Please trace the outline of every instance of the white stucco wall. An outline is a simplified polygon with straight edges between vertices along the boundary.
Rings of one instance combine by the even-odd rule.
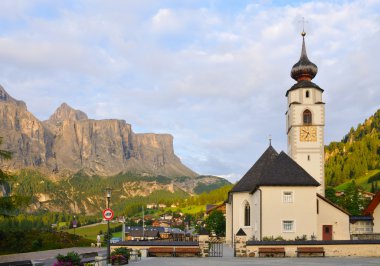
[[[380,205],[379,203],[373,213],[373,219],[374,217],[373,223],[374,221],[373,232],[376,233],[380,233]]]
[[[296,90],[290,91],[288,95],[288,104],[289,108],[286,114],[287,116],[287,126],[286,131],[288,135],[288,155],[300,165],[321,184],[318,190],[319,194],[324,195],[324,136],[325,114],[325,105],[318,102],[322,102],[322,92],[314,88],[302,88]],[[312,126],[316,128],[317,132],[317,141],[313,142],[309,141],[300,141],[300,127],[303,126],[303,113],[306,109],[310,110],[312,114]],[[305,97],[306,91],[309,91],[311,97],[307,98]],[[299,104],[290,104],[295,102]]]
[[[232,228],[232,237],[237,233],[240,228],[244,230],[247,235],[247,239],[251,239],[252,238],[254,234],[254,230],[252,221],[254,220],[253,216],[254,210],[253,205],[254,207],[253,196],[247,192],[242,192],[240,193],[233,193],[232,196],[232,212],[231,212],[233,217]],[[244,210],[245,202],[249,202],[251,210],[250,212],[251,216],[250,218],[251,224],[250,226],[244,226]]]
[[[316,235],[317,225],[316,200],[316,187],[261,187],[262,193],[262,237],[268,237],[272,236],[275,237],[280,236],[288,240],[294,240],[297,236],[301,237],[305,234],[309,240],[312,234]],[[282,224],[284,220],[293,220],[295,226],[293,232],[283,232]],[[283,203],[283,191],[293,191],[293,203]]]
[[[226,243],[228,244],[232,244],[232,210],[232,205],[228,203],[226,203],[226,237]]]
[[[332,225],[333,234],[332,236],[333,240],[349,240],[350,236],[349,215],[340,210],[323,200],[319,198],[318,199],[319,210],[318,217],[318,222],[317,239],[322,240],[323,229],[322,226],[325,225]]]

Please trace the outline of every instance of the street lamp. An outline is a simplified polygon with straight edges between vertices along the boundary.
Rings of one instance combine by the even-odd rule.
[[[108,265],[111,265],[110,246],[110,224],[109,226],[110,221],[108,219],[107,221],[107,229],[108,227],[107,236],[107,261]],[[112,189],[108,187],[104,190],[106,191],[107,205],[107,209],[111,208],[110,207],[110,203],[111,193]]]
[[[74,219],[72,224],[74,231],[74,238],[75,240],[76,236],[75,230],[77,226],[76,217],[76,215],[73,216]]]

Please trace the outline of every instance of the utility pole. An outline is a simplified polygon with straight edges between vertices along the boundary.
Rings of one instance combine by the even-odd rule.
[[[111,221],[107,220],[107,230],[108,228],[107,235],[107,264],[110,265],[111,265],[110,247],[110,222]],[[110,207],[111,189],[112,188],[106,188],[107,207],[108,210]]]
[[[143,221],[142,236],[143,240],[145,240],[145,233],[144,235],[145,226],[144,211],[144,206],[142,206],[142,213]]]

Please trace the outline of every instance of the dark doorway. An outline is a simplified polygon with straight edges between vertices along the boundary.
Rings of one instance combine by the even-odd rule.
[[[323,225],[323,229],[322,227],[323,231],[322,240],[332,240],[332,225]]]

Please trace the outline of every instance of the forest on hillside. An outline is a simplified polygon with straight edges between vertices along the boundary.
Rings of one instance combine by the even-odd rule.
[[[330,187],[334,187],[345,182],[355,180],[373,170],[380,169],[380,108],[374,115],[365,120],[363,124],[358,124],[357,128],[352,127],[348,134],[339,142],[332,142],[325,147],[325,157],[326,161],[325,166],[326,185]],[[380,175],[377,175],[371,178],[367,181],[372,183],[372,192],[376,191],[378,187],[378,182],[380,179]]]

